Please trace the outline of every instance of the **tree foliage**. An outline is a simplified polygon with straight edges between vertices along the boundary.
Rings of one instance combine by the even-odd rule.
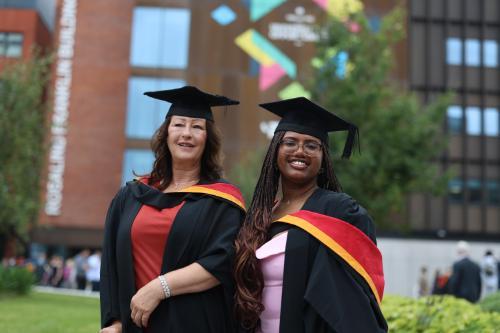
[[[40,175],[44,157],[44,145],[46,105],[44,101],[44,93],[49,74],[50,58],[38,56],[35,51],[33,56],[28,60],[8,64],[0,74],[0,219],[0,234],[25,240],[30,225],[36,221],[40,198]]]
[[[379,227],[392,229],[396,227],[390,219],[404,212],[406,197],[413,192],[443,193],[448,178],[441,173],[434,162],[444,149],[447,140],[441,129],[450,96],[446,95],[437,99],[424,107],[416,96],[395,80],[391,72],[395,63],[393,51],[396,45],[404,36],[404,11],[396,9],[382,19],[380,30],[376,33],[370,29],[368,21],[363,13],[356,14],[346,23],[332,17],[323,31],[322,38],[317,47],[317,53],[312,62],[315,72],[313,79],[309,86],[313,99],[329,110],[357,125],[360,131],[360,154],[354,153],[350,160],[340,160],[345,137],[340,134],[330,135],[331,147],[335,170],[345,191],[351,195],[367,208]],[[340,62],[341,56],[348,61]]]

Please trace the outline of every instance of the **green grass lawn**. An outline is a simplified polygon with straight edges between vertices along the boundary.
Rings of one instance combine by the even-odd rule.
[[[95,333],[99,331],[99,300],[96,298],[92,298],[77,296],[69,296],[48,294],[36,292],[32,292],[29,296],[0,296],[0,331],[3,333],[75,333]]]

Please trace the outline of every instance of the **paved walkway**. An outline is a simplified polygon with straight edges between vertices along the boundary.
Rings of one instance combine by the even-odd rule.
[[[58,288],[42,286],[35,286],[34,289],[35,291],[44,293],[57,294],[65,295],[78,296],[95,298],[99,298],[99,292],[95,292],[87,290],[70,289],[62,288]]]

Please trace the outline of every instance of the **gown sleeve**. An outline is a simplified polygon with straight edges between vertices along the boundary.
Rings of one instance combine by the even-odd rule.
[[[216,206],[217,212],[213,215],[214,221],[213,226],[202,253],[196,262],[200,264],[205,269],[215,277],[225,288],[233,286],[232,272],[234,255],[234,241],[241,225],[244,215],[242,210],[234,206],[227,203],[221,203]]]
[[[108,209],[105,222],[104,239],[102,249],[102,254],[100,276],[100,297],[101,319],[101,327],[105,327],[111,325],[114,320],[120,320],[120,310],[118,292],[118,277],[117,270],[116,247],[116,239],[118,227],[120,221],[121,203],[124,189],[121,189],[112,201]]]

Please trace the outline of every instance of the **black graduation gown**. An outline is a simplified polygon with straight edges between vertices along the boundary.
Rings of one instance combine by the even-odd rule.
[[[270,237],[288,228],[288,234],[285,255],[283,290],[281,305],[280,333],[358,333],[387,332],[387,325],[376,299],[368,285],[359,274],[334,252],[320,242],[313,236],[300,228],[282,223],[274,223],[271,229]],[[309,198],[302,209],[338,218],[355,226],[368,236],[376,244],[374,224],[365,210],[346,194],[334,192],[319,188]]]
[[[240,207],[220,198],[204,194],[167,194],[134,180],[122,188],[111,202],[106,219],[101,270],[101,327],[109,326],[116,319],[121,320],[124,333],[138,333],[143,331],[131,321],[130,300],[136,292],[131,243],[131,226],[142,205],[145,204],[159,208],[173,207],[184,200],[184,204],[177,214],[169,234],[161,268],[162,274],[184,267],[197,262],[220,281],[220,285],[203,292],[174,296],[161,302],[149,318],[147,333],[192,332],[221,333],[234,331],[233,306],[234,283],[232,277],[232,263],[234,255],[233,243],[244,217],[244,212]]]

